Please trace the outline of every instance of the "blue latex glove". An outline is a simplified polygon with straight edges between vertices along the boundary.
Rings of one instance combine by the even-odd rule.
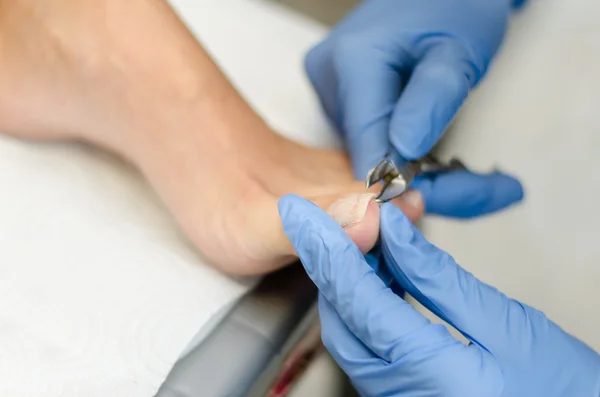
[[[364,179],[369,169],[375,166],[393,146],[406,159],[418,158],[430,151],[466,98],[470,89],[476,85],[484,75],[503,39],[511,6],[510,0],[367,0],[339,24],[325,40],[310,51],[306,58],[307,73],[320,98],[325,111],[345,138],[356,177]],[[455,177],[452,173],[435,179],[445,188],[436,188],[431,180],[413,185],[424,194],[427,212],[458,217],[472,217],[495,211],[520,200],[523,194],[520,184],[509,176],[497,173],[488,177],[470,174]],[[481,196],[485,196],[486,204],[481,204]]]
[[[433,324],[388,288],[369,265],[355,245],[333,219],[313,204],[295,196],[287,196],[280,200],[279,207],[284,229],[294,246],[308,274],[320,290],[319,307],[324,344],[363,396],[440,397],[600,397],[600,356],[587,346],[564,331],[538,311],[506,296],[492,287],[483,283],[457,265],[449,255],[428,243],[398,209],[389,204],[382,206],[382,253],[397,281],[422,304],[455,327],[472,342],[468,347],[454,339],[443,325]]]

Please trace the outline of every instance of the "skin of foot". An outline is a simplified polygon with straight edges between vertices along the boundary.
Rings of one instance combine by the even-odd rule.
[[[348,158],[344,152],[306,147],[277,135],[237,93],[208,55],[164,0],[88,0],[84,2],[65,0],[0,0],[0,125],[0,131],[25,139],[46,140],[75,139],[102,147],[121,156],[138,168],[164,201],[187,235],[212,265],[225,272],[243,275],[263,274],[295,261],[295,252],[283,232],[277,208],[277,198],[289,193],[301,195],[330,212],[365,253],[376,243],[379,227],[379,207],[365,191],[363,182],[354,180]],[[418,219],[423,214],[423,204],[418,192],[410,192],[395,201],[412,220]]]

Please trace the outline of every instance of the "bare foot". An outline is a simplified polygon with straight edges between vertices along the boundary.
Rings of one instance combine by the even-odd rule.
[[[294,260],[295,254],[282,229],[277,208],[277,200],[285,194],[294,193],[304,197],[330,212],[345,228],[348,233],[364,252],[373,247],[378,236],[379,226],[379,207],[373,200],[374,194],[365,194],[364,182],[353,180],[351,165],[344,153],[306,148],[259,128],[244,129],[240,126],[239,132],[255,143],[248,145],[241,137],[231,138],[229,155],[210,161],[199,146],[186,155],[179,150],[169,154],[166,144],[159,147],[164,156],[151,155],[139,157],[139,166],[165,200],[187,233],[203,252],[216,265],[229,273],[261,273],[275,269]],[[396,202],[412,220],[418,219],[424,211],[422,200],[417,192],[412,192]],[[360,222],[355,222],[357,214],[364,213],[366,217]],[[173,138],[174,144],[181,145],[179,138]]]
[[[139,168],[163,199],[190,238],[213,265],[225,271],[238,274],[256,274],[268,272],[295,260],[294,252],[282,230],[277,209],[278,197],[295,192],[326,209],[343,196],[364,192],[363,182],[353,180],[349,162],[344,153],[308,148],[285,139],[271,131],[234,90],[165,2],[161,0],[89,0],[85,2],[23,0],[12,2],[0,0],[0,87],[0,130],[22,138],[39,139],[79,139],[104,147],[121,155]],[[378,206],[367,196],[353,196],[330,209],[363,251],[371,248],[377,238],[379,221]],[[413,221],[422,215],[423,205],[418,195],[407,195],[405,202],[397,202]],[[362,212],[366,217],[360,222],[351,221]]]

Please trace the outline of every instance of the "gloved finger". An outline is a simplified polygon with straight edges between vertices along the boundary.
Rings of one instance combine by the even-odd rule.
[[[438,44],[429,48],[414,68],[410,78],[395,107],[390,126],[390,140],[395,149],[404,157],[408,159],[415,159],[423,156],[431,150],[466,99],[470,89],[479,77],[473,70],[472,65],[462,60],[468,56],[457,44]]]
[[[366,262],[362,254],[337,223],[324,212],[311,203],[297,196],[289,195],[279,200],[279,208],[285,233],[293,244],[300,259],[308,274],[323,295],[335,309],[350,331],[377,356],[388,361],[392,361],[404,354],[447,340],[449,334],[440,331],[423,316],[389,289]]]
[[[471,218],[495,212],[521,201],[524,196],[523,188],[520,182],[512,176],[497,172],[486,174],[477,174],[466,171],[456,171],[452,172],[439,174],[431,178],[420,178],[413,181],[412,188],[420,192],[425,202],[425,209],[427,213],[457,218]]]
[[[365,259],[368,264],[375,272],[385,285],[391,289],[393,293],[403,299],[405,292],[395,279],[389,268],[385,263],[380,249],[380,245],[376,245],[369,253],[365,254]]]
[[[378,357],[359,340],[347,327],[331,303],[320,292],[318,301],[319,315],[321,326],[321,336],[324,345],[335,360],[346,373],[353,373],[358,369],[367,368],[371,366],[377,367],[386,363],[379,357]]]
[[[519,327],[527,317],[521,305],[511,300],[496,289],[480,281],[458,265],[450,255],[429,243],[404,215],[401,211],[386,203],[382,208],[381,222],[382,250],[385,260],[396,279],[408,293],[435,314],[456,328],[470,340],[493,352],[497,346],[501,349],[510,333],[508,327]]]
[[[403,79],[398,69],[403,59],[392,59],[390,53],[379,50],[375,51],[366,46],[361,46],[361,38],[355,38],[342,43],[338,44],[336,54],[336,72],[339,82],[338,92],[341,109],[339,109],[340,124],[345,134],[346,144],[352,161],[355,176],[361,180],[365,178],[369,170],[375,166],[385,155],[390,150],[389,130],[391,117],[394,107],[403,85]]]
[[[318,303],[321,326],[321,336],[324,345],[332,357],[344,372],[349,375],[352,382],[361,396],[366,396],[373,395],[361,390],[361,386],[368,389],[373,388],[373,383],[378,381],[380,388],[383,377],[382,372],[388,370],[393,377],[393,370],[394,366],[378,357],[361,342],[347,327],[335,309],[322,294],[319,294],[319,299]]]

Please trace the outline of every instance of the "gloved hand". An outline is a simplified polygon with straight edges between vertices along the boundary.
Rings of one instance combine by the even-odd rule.
[[[392,147],[405,158],[414,159],[422,156],[430,151],[466,98],[470,89],[481,80],[503,39],[511,6],[510,0],[369,0],[364,2],[338,25],[325,40],[310,51],[305,61],[307,73],[320,98],[325,111],[345,138],[356,177],[364,179],[369,169],[376,165]],[[441,176],[435,181],[416,181],[414,187],[423,193],[428,212],[457,217],[471,217],[498,210],[522,199],[522,189],[519,183],[509,176],[495,173],[488,177],[465,173],[458,176],[453,173]],[[443,188],[436,188],[438,179]],[[481,205],[482,195],[487,203]]]
[[[320,290],[319,305],[323,341],[335,360],[348,375],[360,393],[365,396],[516,397],[600,397],[600,356],[590,348],[564,331],[538,311],[506,296],[492,287],[483,283],[457,265],[449,255],[428,243],[399,210],[389,203],[382,206],[382,254],[396,280],[418,301],[455,327],[472,342],[468,347],[454,339],[443,325],[433,324],[388,288],[369,265],[356,247],[334,220],[314,205],[296,196],[286,196],[279,201],[279,209],[285,231],[295,248],[308,274]]]

